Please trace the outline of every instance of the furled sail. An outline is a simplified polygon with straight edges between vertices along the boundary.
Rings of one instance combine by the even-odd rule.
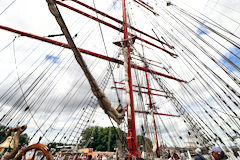
[[[56,19],[70,46],[78,63],[81,67],[84,72],[85,76],[86,76],[91,87],[91,89],[93,93],[97,98],[100,106],[108,116],[109,116],[119,124],[121,123],[121,121],[124,117],[124,111],[122,108],[122,106],[118,106],[117,108],[113,108],[110,101],[109,100],[106,96],[105,94],[98,85],[97,82],[90,72],[83,58],[82,57],[80,52],[73,41],[65,23],[64,22],[62,17],[54,1],[52,0],[47,0],[48,5],[51,12],[55,17]]]

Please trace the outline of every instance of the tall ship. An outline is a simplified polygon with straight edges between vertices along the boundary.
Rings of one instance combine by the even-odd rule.
[[[208,151],[215,147],[221,149],[229,160],[235,160],[240,159],[240,29],[240,2],[223,0],[195,0],[188,2],[181,0],[96,0],[85,1],[81,0],[17,0],[0,0],[0,125],[0,157],[5,160],[12,159],[88,159],[101,159],[108,154],[108,159],[168,159],[173,152],[184,155],[186,159],[192,159],[198,148],[209,159]],[[114,149],[114,153],[100,151],[109,151]]]

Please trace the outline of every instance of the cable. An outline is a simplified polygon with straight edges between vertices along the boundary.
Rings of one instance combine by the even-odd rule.
[[[15,0],[14,0],[3,10],[0,14],[0,16],[11,6],[17,1]]]

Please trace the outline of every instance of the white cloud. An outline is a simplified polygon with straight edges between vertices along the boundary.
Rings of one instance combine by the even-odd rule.
[[[33,97],[27,101],[30,103],[39,100],[38,103],[43,101],[42,105],[39,104],[32,107],[40,107],[39,111],[36,115],[39,125],[43,123],[44,119],[53,111],[56,111],[42,129],[44,131],[49,127],[54,119],[58,116],[53,128],[49,133],[47,138],[51,140],[63,126],[68,118],[77,106],[82,102],[90,102],[84,98],[89,91],[89,84],[81,80],[85,77],[75,61],[67,61],[74,58],[72,52],[66,49],[62,51],[60,47],[57,47],[24,37],[18,37],[15,41],[16,58],[20,75],[28,70],[27,75],[25,77],[33,71],[33,67],[37,69],[31,76],[26,84],[22,78],[21,81],[24,92],[51,63],[43,61],[46,55],[51,55],[58,56],[60,60],[60,64],[53,64],[52,73],[47,73],[45,77],[50,76],[37,85],[42,89],[37,90]],[[171,42],[166,31],[177,37],[175,38],[186,46],[204,63],[240,93],[239,88],[221,69],[202,53],[202,52],[183,36],[190,38],[185,30],[164,12],[163,8],[170,11],[172,10],[163,3],[156,7],[154,0],[149,2],[161,16],[157,17],[140,6],[135,5],[133,1],[129,1],[128,5],[132,20],[134,26],[154,36],[152,31],[153,27],[159,37],[163,36],[168,42],[174,45],[180,57],[175,59],[163,52],[146,44],[145,55],[147,58],[162,61],[160,65],[175,71],[174,75],[183,79],[189,81],[193,78],[199,78],[195,72],[199,72],[217,92],[220,92],[216,85],[199,70],[189,70],[189,66],[185,65],[188,56],[195,58],[184,49],[182,53],[178,43]],[[46,36],[50,34],[59,34],[61,32],[55,20],[48,10],[46,1],[33,1],[25,0],[23,1],[17,1],[4,13],[0,17],[1,25],[5,25],[17,29],[42,36]],[[202,1],[189,1],[187,6],[180,0],[172,2],[194,14],[201,15],[187,7],[190,6],[205,14],[209,17],[239,36],[240,34],[239,24],[233,21],[239,22],[239,15],[238,10],[240,3],[220,0],[218,4],[206,0]],[[79,34],[75,39],[77,46],[102,54],[106,54],[99,30],[98,23],[94,21],[66,9],[59,7],[72,35]],[[201,85],[197,79],[185,85],[186,87],[191,86],[194,90],[188,94],[183,87],[177,82],[163,78],[170,88],[180,100],[184,100],[187,103],[185,107],[196,111],[202,118],[209,118],[199,106],[210,110],[204,103],[203,98],[219,110],[220,108],[213,101],[207,90]],[[12,72],[11,76],[0,87],[1,95],[13,84],[17,82],[17,78],[13,54],[13,46],[11,45],[0,53],[0,81],[2,81],[8,74]],[[101,25],[107,49],[107,52],[110,57],[116,56],[118,49],[112,42],[121,40],[123,35],[103,25]],[[162,117],[172,136],[176,138],[180,135],[187,139],[186,131],[186,127],[182,119]],[[99,10],[107,10],[107,13],[122,20],[121,5],[117,0],[115,6],[113,6],[113,1],[95,1],[96,5]],[[89,56],[84,55],[88,65],[96,79],[103,76],[102,72],[109,63]],[[156,104],[160,109],[157,111],[165,113],[178,114],[168,101],[169,100],[161,97],[153,97]],[[91,125],[110,126],[111,124],[107,116],[98,108],[95,115],[95,124]],[[14,39],[15,34],[0,30],[0,50]],[[223,59],[199,39],[194,38],[197,43],[201,44],[210,55],[215,57],[219,62]],[[112,81],[107,87],[106,92],[115,105],[117,105],[117,98],[113,89],[108,89],[113,85]],[[19,90],[13,96],[14,98],[4,108],[0,116],[6,112],[22,94]],[[221,51],[225,55],[230,54],[205,35],[200,36]],[[124,78],[122,65],[114,71],[117,81],[122,81]],[[232,45],[223,40],[210,31],[209,35],[229,49]],[[159,127],[164,141],[170,141],[170,138],[160,121]],[[66,0],[66,3],[85,11],[95,16],[95,13]],[[36,126],[32,120],[29,124],[27,132],[31,135],[36,128]],[[141,72],[138,77],[140,85],[145,85],[145,75]],[[222,92],[221,94],[227,102],[239,113],[239,109],[230,102]],[[63,128],[70,126],[70,122],[76,122],[79,117],[75,113],[73,118]],[[142,121],[136,120],[137,134],[141,133],[140,127]],[[170,74],[162,68],[154,67],[154,69],[165,74]],[[56,41],[66,42],[65,37],[54,37]],[[70,95],[67,99],[60,103],[68,91],[72,91]],[[120,91],[122,103],[125,104],[124,91]],[[195,69],[202,65],[197,62],[196,64],[189,62]],[[4,4],[0,6],[0,12],[4,9],[8,3],[4,0]],[[196,33],[197,29],[189,24],[186,20],[181,19],[185,24],[186,22]],[[49,87],[54,87],[51,93],[43,91]],[[135,47],[141,52],[141,47],[138,40]],[[151,88],[159,87],[155,82],[151,82]],[[180,130],[178,134],[170,124],[177,124],[175,129]],[[72,88],[75,82],[81,79],[77,87]],[[227,121],[230,119],[225,114],[220,115]],[[135,72],[133,72],[134,84],[137,84]],[[64,111],[59,117],[58,112],[64,107]],[[38,133],[33,142],[36,142],[41,133]],[[144,104],[148,103],[147,97],[144,97]],[[79,86],[80,88],[74,96],[73,94]],[[175,17],[181,18],[176,11]],[[218,129],[219,136],[224,134]],[[212,76],[217,84],[222,85]],[[72,101],[66,106],[68,99]],[[228,16],[229,17],[222,16],[219,12]],[[134,94],[136,100],[138,100],[137,94]],[[143,66],[139,61],[134,62]],[[120,28],[120,24],[113,23]],[[136,102],[136,109],[140,108]],[[92,1],[87,3],[92,6]],[[165,28],[166,32],[160,29]],[[197,95],[199,92],[202,98]],[[111,22],[105,18],[106,22]],[[239,72],[235,72],[239,77]],[[173,145],[171,141],[167,143]],[[157,21],[152,22],[153,18]],[[179,29],[183,35],[178,32]],[[204,120],[206,124],[209,121]],[[4,103],[5,99],[0,102]],[[79,106],[81,109],[84,105]],[[122,59],[121,55],[118,59]],[[41,113],[45,113],[44,117]],[[189,112],[194,115],[192,111]]]

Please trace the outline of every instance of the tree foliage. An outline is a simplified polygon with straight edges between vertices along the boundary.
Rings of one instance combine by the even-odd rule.
[[[81,137],[82,137],[80,145],[83,147],[88,147],[98,151],[114,151],[114,148],[116,148],[116,140],[118,139],[117,136],[118,136],[115,129],[112,127],[105,127],[107,128],[99,127],[89,127],[82,132]],[[117,129],[117,133],[118,131],[121,135],[123,132],[119,129]]]
[[[84,130],[81,135],[81,140],[80,145],[81,147],[85,147],[92,148],[97,151],[114,151],[114,148],[120,147],[116,145],[119,144],[123,145],[127,143],[126,140],[127,133],[124,132],[118,128],[108,127],[100,127],[96,126],[98,127],[90,127]],[[142,137],[143,136],[138,136],[138,142],[141,146],[143,144]],[[146,138],[145,139],[150,147],[152,147],[152,143],[150,139]]]
[[[28,145],[29,139],[28,135],[25,133],[23,135],[22,133],[19,137],[19,142],[20,148],[25,145]]]
[[[2,142],[4,140],[5,136],[4,129],[5,127],[1,125],[0,126],[0,142]]]
[[[152,146],[152,142],[149,138],[145,137],[141,136],[143,135],[138,135],[137,138],[138,144],[144,146],[145,145],[145,150],[150,151],[152,150],[153,144]],[[144,147],[142,148],[144,151]]]
[[[62,143],[58,143],[54,142],[52,143],[48,143],[47,146],[49,148],[57,148],[57,146],[64,146],[64,144]]]

